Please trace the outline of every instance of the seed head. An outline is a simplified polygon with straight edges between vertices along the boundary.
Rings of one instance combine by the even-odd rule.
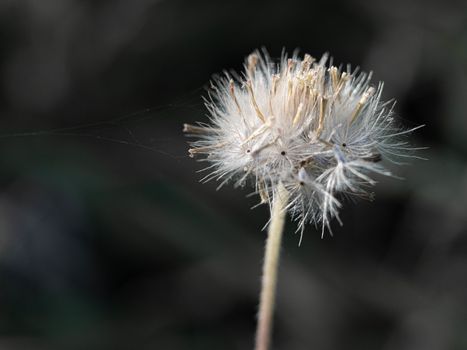
[[[392,175],[379,162],[384,159],[399,164],[397,157],[410,157],[411,148],[403,138],[414,129],[402,130],[395,122],[392,111],[393,103],[381,102],[382,82],[375,86],[370,85],[371,74],[361,73],[347,66],[346,70],[327,64],[328,58],[326,54],[318,61],[306,53],[300,60],[296,52],[290,59],[284,54],[278,63],[274,63],[266,52],[261,53],[257,51],[247,57],[243,76],[226,73],[213,82],[206,103],[210,119],[210,124],[184,125],[184,132],[198,139],[191,143],[190,156],[200,155],[202,160],[211,163],[205,170],[209,172],[204,181],[214,179],[221,181],[219,188],[231,180],[239,187],[251,182],[262,203],[271,203],[272,194],[281,182],[289,192],[290,198],[287,208],[292,217],[298,221],[298,228],[302,233],[305,223],[321,224],[323,234],[326,227],[330,230],[330,222],[334,217],[342,224],[339,218],[342,197],[346,195],[371,198],[372,194],[367,189],[376,182],[367,174],[374,173]]]

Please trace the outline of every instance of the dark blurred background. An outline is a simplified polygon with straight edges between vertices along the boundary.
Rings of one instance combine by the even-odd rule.
[[[293,224],[288,224],[284,240],[273,349],[356,350],[409,350],[467,349],[467,5],[465,1],[385,0],[288,1],[140,0],[127,1],[81,0],[0,0],[0,349],[252,349],[262,253],[268,214],[266,208],[250,209],[258,199],[246,197],[248,190],[235,190],[228,186],[217,192],[215,183],[199,184],[201,164],[187,157],[187,143],[180,130],[183,122],[207,121],[201,98],[212,74],[231,68],[240,70],[245,56],[258,47],[265,46],[273,57],[279,57],[283,46],[290,52],[297,47],[317,57],[329,50],[336,63],[348,63],[374,73],[374,81],[385,80],[385,99],[397,98],[396,111],[405,127],[427,124],[412,136],[414,145],[430,147],[418,154],[429,159],[393,169],[406,180],[380,178],[375,202],[347,202],[342,213],[344,227],[334,226],[334,237],[320,238],[320,231],[308,226],[301,248]]]

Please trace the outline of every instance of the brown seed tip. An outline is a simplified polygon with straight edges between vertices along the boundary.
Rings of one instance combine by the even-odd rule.
[[[215,129],[207,127],[197,126],[185,123],[184,125],[183,123],[183,131],[184,133],[195,134],[207,134],[213,132]]]

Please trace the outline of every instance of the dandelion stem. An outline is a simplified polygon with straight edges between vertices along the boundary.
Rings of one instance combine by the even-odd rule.
[[[283,231],[286,213],[285,209],[288,202],[289,194],[283,184],[279,183],[273,198],[273,202],[271,210],[271,217],[265,249],[265,256],[263,266],[263,271],[257,327],[255,350],[268,350],[271,338],[271,333],[273,322],[273,318],[278,270],[279,263],[280,249]]]

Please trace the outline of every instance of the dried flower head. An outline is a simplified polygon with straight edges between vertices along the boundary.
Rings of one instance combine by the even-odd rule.
[[[307,54],[300,60],[296,52],[291,59],[284,54],[277,64],[272,61],[266,52],[261,53],[257,51],[248,56],[243,76],[226,73],[215,81],[206,103],[210,116],[210,124],[184,125],[184,132],[199,139],[191,143],[190,156],[201,155],[212,164],[204,170],[211,171],[203,180],[208,181],[214,179],[222,181],[219,187],[233,179],[238,187],[251,181],[262,203],[271,203],[271,196],[281,182],[290,194],[287,208],[292,217],[298,220],[301,231],[306,223],[322,224],[322,229],[329,228],[331,219],[335,218],[340,222],[339,211],[343,194],[368,198],[372,196],[367,187],[376,183],[368,173],[391,175],[380,163],[383,158],[398,164],[397,157],[410,157],[411,149],[403,137],[415,129],[403,130],[395,123],[392,111],[393,103],[381,102],[382,82],[375,87],[370,85],[371,74],[361,73],[347,66],[346,71],[327,63],[329,56],[325,55],[318,61]]]

